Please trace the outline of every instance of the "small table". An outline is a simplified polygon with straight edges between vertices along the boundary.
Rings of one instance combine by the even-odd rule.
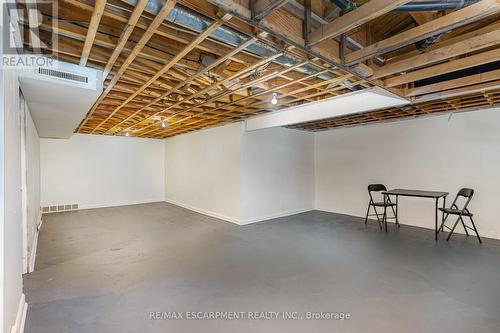
[[[392,195],[396,196],[396,220],[399,224],[398,217],[398,197],[401,196],[413,197],[430,198],[435,198],[435,239],[437,242],[438,232],[438,204],[439,198],[443,198],[443,208],[445,207],[446,197],[449,193],[447,192],[425,191],[423,190],[399,189],[394,189],[392,190],[381,192],[385,195]]]

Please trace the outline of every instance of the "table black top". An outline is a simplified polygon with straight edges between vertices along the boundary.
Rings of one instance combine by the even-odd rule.
[[[416,197],[437,198],[444,197],[448,195],[450,193],[446,192],[428,191],[422,190],[400,189],[395,189],[391,190],[382,192],[383,194],[392,195],[407,196]]]

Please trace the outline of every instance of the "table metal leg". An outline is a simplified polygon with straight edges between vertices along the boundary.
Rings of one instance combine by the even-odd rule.
[[[398,227],[400,227],[398,216],[398,197],[400,196],[396,195],[396,222]]]
[[[435,201],[435,239],[437,242],[438,238],[438,202],[439,198],[436,198]]]
[[[384,205],[384,218],[385,232],[387,232],[388,231],[387,226],[387,206]],[[387,198],[388,196],[384,194],[384,203],[388,202],[387,201]]]
[[[441,225],[439,232],[440,230],[440,232],[443,231],[443,225],[444,217],[444,213],[443,211]],[[446,196],[444,196],[443,199],[443,204],[442,208],[444,209],[446,206]]]

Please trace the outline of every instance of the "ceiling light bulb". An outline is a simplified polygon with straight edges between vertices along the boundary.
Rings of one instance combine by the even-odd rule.
[[[127,132],[126,131],[125,136],[129,137],[127,136],[130,136],[130,134],[131,133]]]
[[[161,127],[164,128],[167,126],[166,121],[161,121]]]
[[[271,104],[276,105],[278,103],[277,94],[278,93],[273,93],[272,95]]]

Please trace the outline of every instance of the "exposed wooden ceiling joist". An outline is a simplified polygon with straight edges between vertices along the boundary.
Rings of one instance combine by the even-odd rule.
[[[346,56],[345,64],[352,65],[361,62],[372,57],[386,53],[421,40],[479,20],[486,17],[500,12],[500,3],[496,0],[482,0],[477,3],[451,13],[389,38],[368,46],[360,50],[352,52]]]
[[[250,6],[252,13],[252,18],[258,21],[262,20],[262,19],[268,15],[273,11],[281,7],[286,4],[290,0],[250,0]]]
[[[372,20],[377,17],[389,12],[394,9],[402,5],[411,1],[412,0],[372,0],[362,5],[358,8],[349,12],[342,16],[338,17],[326,25],[324,25],[309,34],[309,45],[314,45],[327,39],[330,39],[339,36],[344,33],[348,32]]]
[[[93,13],[89,25],[81,57],[80,62],[80,66],[85,66],[87,62],[90,51],[93,45],[95,36],[97,32],[100,21],[106,6],[106,0],[96,0]]]
[[[423,79],[472,67],[496,61],[500,59],[500,48],[492,50],[451,61],[414,71],[406,74],[393,77],[385,80],[385,84],[390,87],[401,85],[405,83],[412,82]]]
[[[193,49],[202,41],[206,38],[216,29],[232,17],[228,13],[219,20],[215,21],[197,37],[181,51],[175,55],[173,59],[166,64],[153,76],[147,81],[138,89],[132,94],[121,104],[104,120],[92,131],[95,132],[100,126],[111,118],[117,112],[124,106],[131,101],[138,95],[162,76],[166,73],[179,61]],[[105,131],[107,132],[113,129],[115,126]]]
[[[124,48],[132,33],[144,9],[147,4],[148,0],[139,0],[136,5],[127,23],[120,36],[118,44],[117,44],[104,69],[103,75],[103,79],[106,79],[109,73],[112,69],[116,61]]]
[[[381,78],[389,75],[402,73],[408,70],[414,70],[423,66],[435,64],[435,63],[482,49],[500,44],[500,30],[492,31],[491,32],[471,37],[465,40],[420,54],[401,61],[389,64],[375,71],[373,77],[376,78]]]
[[[385,120],[406,117],[408,112],[427,113],[458,110],[473,105],[491,105],[498,102],[496,88],[498,71],[490,65],[487,73],[457,74],[460,70],[497,61],[500,55],[498,1],[484,0],[465,8],[447,12],[443,17],[433,13],[405,13],[388,11],[408,1],[367,0],[358,8],[328,23],[324,17],[326,6],[321,0],[309,0],[305,2],[274,0],[245,1],[227,0],[178,0],[176,14],[188,10],[192,18],[200,19],[203,28],[194,28],[184,21],[164,15],[161,20],[145,6],[148,0],[139,0],[134,7],[121,0],[107,0],[98,24],[93,24],[100,0],[60,0],[61,17],[53,18],[45,12],[40,27],[43,41],[49,41],[51,32],[58,34],[59,46],[53,52],[64,60],[79,63],[82,55],[86,54],[86,66],[104,69],[106,89],[77,130],[81,133],[95,133],[113,135],[131,135],[160,138],[227,123],[261,113],[319,100],[376,85],[415,100],[411,110],[382,110],[373,114],[350,118],[342,123],[353,125],[367,119]],[[424,50],[415,48],[413,42],[443,32],[448,32]],[[212,32],[223,27],[225,32],[239,36],[230,43]],[[341,44],[333,38],[340,35],[349,36],[356,44]],[[207,32],[211,22],[219,22],[224,13],[234,16]],[[444,82],[426,79],[446,73],[451,78]],[[376,63],[363,61],[384,52],[384,59]],[[278,93],[279,101],[275,106],[268,103],[272,92]],[[319,29],[307,35],[307,17],[311,18],[309,24]],[[324,121],[320,127],[337,126],[337,121]],[[166,121],[171,124],[166,129],[159,125]],[[52,19],[59,19],[59,25],[52,24]],[[475,97],[461,97],[473,92]],[[153,19],[158,25],[151,29]],[[263,47],[267,52],[255,51]],[[410,39],[399,42],[405,36]],[[34,47],[28,40],[25,44]]]
[[[125,72],[129,66],[140,52],[158,28],[165,18],[175,6],[176,0],[168,0],[161,9],[158,14],[151,23],[126,59],[117,72],[113,77],[111,81],[98,99],[89,113],[92,114],[92,113],[111,90]],[[87,119],[88,121],[89,115],[80,126],[84,126]]]

